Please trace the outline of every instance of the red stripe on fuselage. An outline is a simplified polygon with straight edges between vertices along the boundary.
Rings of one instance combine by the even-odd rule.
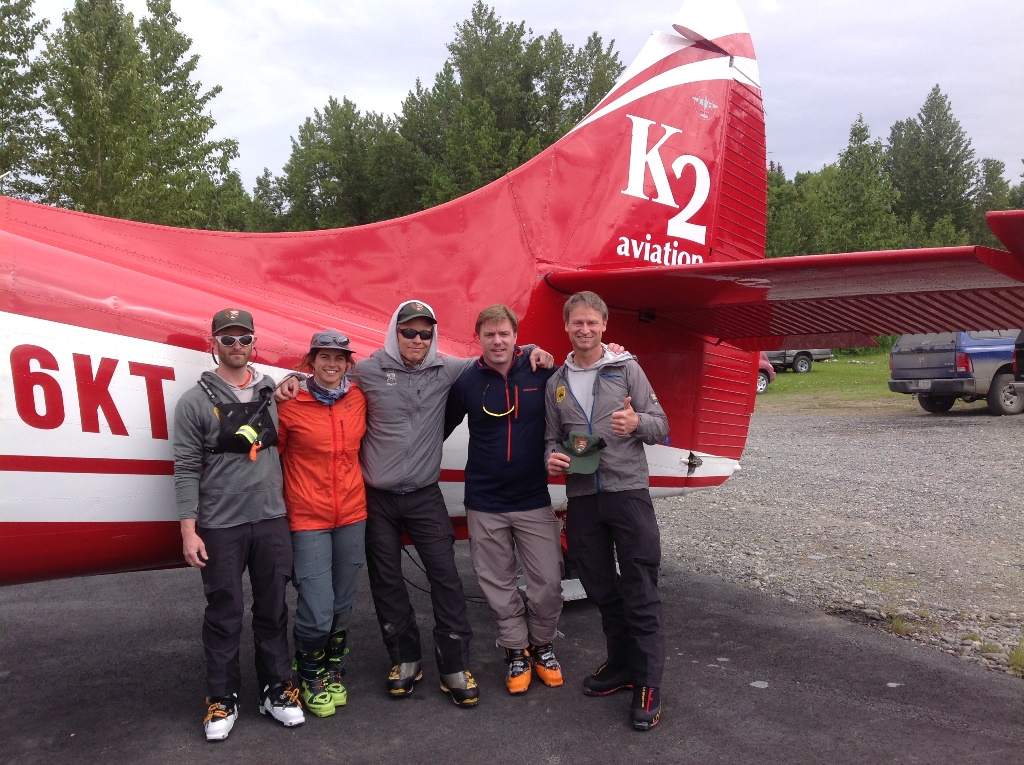
[[[29,472],[74,473],[129,475],[173,475],[173,460],[152,460],[66,457],[20,455],[0,455],[0,472]]]
[[[77,576],[170,568],[184,565],[179,522],[175,521],[144,522],[0,523],[0,546],[5,552],[0,558],[0,585],[14,584]]]
[[[721,485],[727,480],[728,476],[667,476],[651,475],[649,481],[650,488],[701,488]],[[460,483],[465,481],[465,472],[461,470],[442,469],[440,478],[440,482],[449,482]],[[564,477],[548,477],[549,484],[565,485]]]

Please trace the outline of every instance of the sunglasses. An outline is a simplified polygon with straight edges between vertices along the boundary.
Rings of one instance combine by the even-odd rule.
[[[224,347],[233,347],[236,342],[241,346],[245,347],[250,345],[255,341],[255,336],[251,334],[241,336],[223,335],[216,337],[217,342]]]
[[[397,332],[405,338],[411,340],[417,337],[424,341],[428,341],[432,339],[433,335],[433,330],[417,330],[410,328],[400,328]]]

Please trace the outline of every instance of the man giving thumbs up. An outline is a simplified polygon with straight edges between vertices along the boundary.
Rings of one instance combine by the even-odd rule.
[[[643,445],[661,443],[669,433],[667,418],[643,370],[631,354],[613,354],[600,342],[608,320],[608,307],[597,294],[582,291],[569,298],[564,307],[565,328],[573,348],[564,365],[548,381],[546,391],[546,446],[548,475],[565,476],[568,505],[566,528],[569,558],[576,564],[587,595],[600,608],[607,645],[607,660],[583,682],[585,695],[602,696],[632,688],[631,722],[636,730],[648,730],[658,724],[661,715],[660,688],[664,665],[664,639],[661,626],[661,607],[657,587],[660,558],[660,536],[649,491],[649,472]]]

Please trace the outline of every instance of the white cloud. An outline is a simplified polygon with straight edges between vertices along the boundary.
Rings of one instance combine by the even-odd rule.
[[[1024,155],[1024,73],[1019,34],[1024,25],[1024,4],[1014,0],[985,0],[972,4],[943,0],[740,0],[758,52],[771,156],[789,172],[814,169],[834,160],[847,142],[849,127],[861,112],[875,135],[884,138],[893,122],[916,114],[932,86],[938,83],[947,94],[979,157],[994,157],[1007,163],[1007,177],[1019,179]],[[199,77],[207,87],[219,83],[225,91],[211,104],[219,134],[238,138],[241,152],[238,168],[249,186],[265,166],[278,173],[290,153],[290,140],[301,123],[332,96],[349,98],[361,109],[395,114],[418,76],[428,86],[444,60],[457,23],[469,16],[472,0],[337,2],[318,0],[173,0],[173,7],[201,57]],[[538,35],[556,28],[571,42],[581,44],[595,30],[607,42],[612,40],[627,65],[651,31],[668,29],[681,0],[625,3],[619,0],[490,0],[504,21],[524,21]],[[73,0],[35,0],[36,13],[60,24],[59,15]],[[145,14],[145,0],[125,0],[125,7],[138,17]]]

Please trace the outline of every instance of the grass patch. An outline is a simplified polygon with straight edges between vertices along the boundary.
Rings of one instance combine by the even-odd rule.
[[[981,641],[981,637],[979,633],[975,632],[971,632],[961,636],[961,640]]]
[[[1016,676],[1020,677],[1024,676],[1024,638],[1021,638],[1014,650],[1010,654],[1008,660],[1008,665]]]
[[[916,409],[917,405],[911,396],[890,392],[887,384],[890,377],[887,352],[879,351],[871,354],[853,357],[847,356],[828,361],[815,363],[810,372],[802,374],[787,372],[779,373],[766,392],[757,398],[757,410],[769,412],[846,408],[859,409],[874,408]]]
[[[898,615],[889,617],[889,629],[896,634],[903,636],[908,635],[915,631],[915,627],[912,623]]]
[[[978,650],[982,653],[999,653],[1003,650],[1000,645],[986,642],[982,643]]]

